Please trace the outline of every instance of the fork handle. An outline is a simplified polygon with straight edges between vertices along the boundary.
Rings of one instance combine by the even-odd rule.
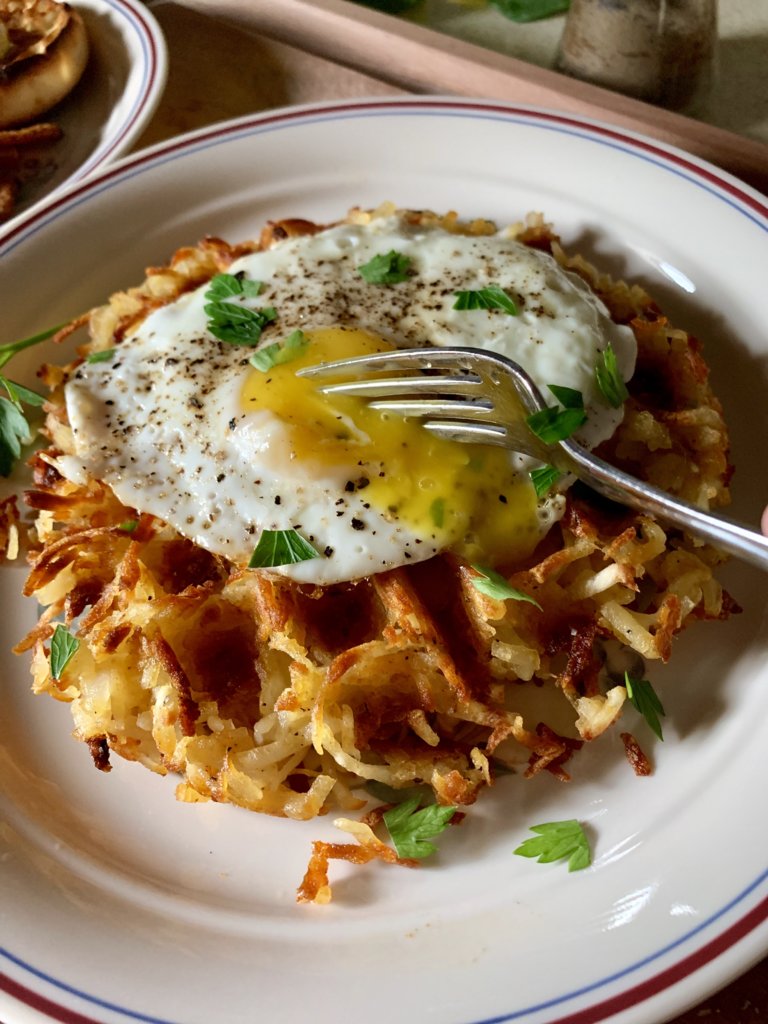
[[[708,513],[694,505],[674,498],[665,492],[614,467],[570,441],[561,441],[558,446],[564,457],[562,466],[604,496],[642,512],[648,512],[768,572],[768,538],[750,528]]]

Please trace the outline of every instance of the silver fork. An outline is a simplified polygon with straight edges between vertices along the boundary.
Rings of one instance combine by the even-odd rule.
[[[318,386],[322,393],[363,397],[373,408],[419,418],[426,429],[450,440],[498,445],[533,457],[563,472],[573,474],[605,497],[668,522],[768,572],[768,539],[752,529],[704,511],[614,467],[570,439],[546,445],[528,428],[526,417],[547,407],[546,400],[526,372],[516,363],[496,353],[470,348],[424,348],[388,352],[325,363],[298,371],[298,375],[318,380],[330,377],[345,378]]]

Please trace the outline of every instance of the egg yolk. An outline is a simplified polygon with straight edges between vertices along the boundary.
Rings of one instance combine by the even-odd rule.
[[[297,371],[306,366],[395,349],[393,345],[362,330],[336,327],[305,332],[309,343],[294,359],[265,371],[253,370],[246,378],[241,398],[244,411],[265,410],[279,418],[287,429],[289,457],[309,466],[340,469],[347,474],[346,491],[364,491],[363,500],[389,519],[400,521],[418,536],[432,538],[438,547],[451,549],[471,560],[509,568],[532,551],[542,534],[535,493],[528,475],[514,470],[509,452],[497,447],[454,442],[434,436],[415,420],[373,409],[361,398],[320,394],[316,381],[295,376]]]

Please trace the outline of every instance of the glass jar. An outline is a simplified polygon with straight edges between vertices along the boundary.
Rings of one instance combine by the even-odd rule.
[[[717,0],[572,0],[558,54],[557,70],[644,100],[677,109],[694,109],[711,85],[717,36]]]

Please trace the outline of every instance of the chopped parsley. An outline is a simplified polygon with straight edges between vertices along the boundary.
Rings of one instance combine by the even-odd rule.
[[[309,340],[301,330],[295,330],[283,340],[269,345],[257,351],[250,357],[249,362],[258,370],[266,372],[275,366],[285,364],[300,356],[309,344]]]
[[[135,519],[127,520],[122,522],[118,525],[118,529],[122,532],[129,533],[133,533],[137,528],[139,524],[139,521]]]
[[[584,410],[583,396],[581,392],[575,389],[569,387],[558,385],[548,385],[548,388],[564,408],[569,409]]]
[[[255,298],[261,293],[263,286],[262,282],[247,279],[242,271],[234,275],[227,273],[220,273],[211,278],[205,297],[211,301],[224,301],[230,297],[241,296],[251,298]]]
[[[319,552],[293,529],[276,531],[266,530],[262,532],[248,564],[248,568],[267,568],[292,564],[312,559],[319,557]]]
[[[545,823],[530,827],[530,831],[538,834],[526,840],[513,851],[517,855],[537,859],[539,863],[549,863],[567,858],[569,871],[580,870],[589,866],[591,862],[591,853],[588,840],[583,828],[576,819]]]
[[[93,364],[104,362],[109,360],[115,355],[115,348],[111,348],[90,353],[86,358],[86,363]]]
[[[80,641],[75,637],[62,625],[58,624],[55,629],[51,642],[50,661],[51,676],[55,680],[59,680],[63,671],[80,646]]]
[[[420,797],[416,796],[403,801],[383,814],[383,819],[399,856],[409,858],[422,859],[436,852],[436,847],[429,840],[437,836],[446,828],[456,811],[456,807],[433,804],[419,809]]]
[[[601,354],[601,358],[595,368],[595,378],[601,392],[608,403],[615,408],[619,408],[626,400],[629,394],[625,384],[619,372],[615,353],[610,343]]]
[[[442,498],[437,498],[430,504],[430,515],[435,526],[439,529],[443,527],[445,518],[445,500]]]
[[[478,290],[472,290],[460,291],[455,293],[456,300],[453,306],[454,310],[493,309],[500,309],[511,315],[518,315],[518,309],[514,301],[500,286],[493,284]]]
[[[562,476],[562,472],[555,467],[550,465],[547,465],[530,471],[530,475],[537,497],[542,498]]]
[[[526,421],[532,432],[546,444],[552,444],[568,438],[586,422],[587,417],[581,392],[570,388],[557,385],[547,385],[561,404],[561,407],[553,406],[537,412],[527,417]]]
[[[497,600],[504,600],[511,599],[530,603],[541,609],[537,601],[529,595],[509,585],[502,575],[489,568],[472,563],[472,568],[481,575],[472,577],[471,582],[478,591]]]
[[[258,343],[263,329],[277,318],[276,309],[269,307],[255,310],[238,302],[228,301],[235,297],[252,298],[260,294],[262,287],[261,282],[252,281],[239,274],[218,274],[212,278],[205,293],[206,303],[203,308],[208,317],[207,328],[212,335],[218,339],[234,345],[252,346]]]
[[[628,698],[633,705],[646,720],[648,724],[657,737],[663,741],[663,734],[659,716],[665,716],[665,712],[661,702],[652,685],[649,681],[644,679],[634,680],[630,677],[629,673],[625,671],[625,685]]]
[[[566,12],[570,5],[570,0],[489,0],[506,18],[519,23],[531,22]]]
[[[376,255],[368,262],[358,267],[359,274],[369,283],[389,285],[403,282],[408,278],[411,258],[392,249],[389,253]]]

